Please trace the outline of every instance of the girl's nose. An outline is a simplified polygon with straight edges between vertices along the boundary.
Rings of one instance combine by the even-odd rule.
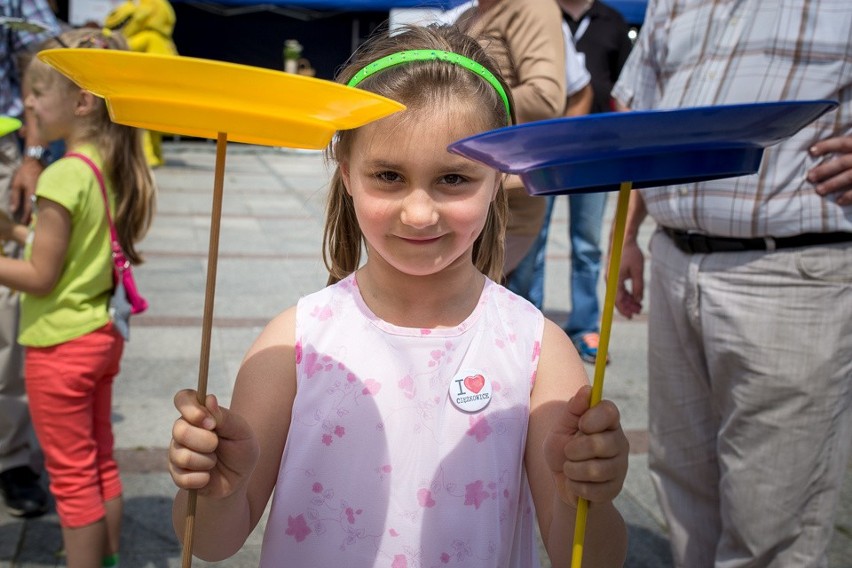
[[[24,100],[24,104],[26,108],[30,109],[34,108],[35,99],[34,95],[30,93],[26,96]]]
[[[403,223],[414,228],[420,229],[429,227],[437,223],[439,215],[433,200],[426,191],[419,189],[414,189],[404,198],[401,217]]]

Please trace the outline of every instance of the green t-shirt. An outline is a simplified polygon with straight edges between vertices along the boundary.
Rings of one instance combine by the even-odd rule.
[[[53,290],[44,296],[22,294],[19,341],[22,345],[38,347],[53,346],[84,335],[109,323],[108,305],[113,285],[113,272],[109,231],[101,189],[92,169],[80,158],[68,157],[54,162],[40,175],[35,196],[53,201],[66,209],[71,216],[71,227],[68,245],[61,274]],[[99,153],[93,145],[85,145],[74,150],[89,157],[103,170]],[[38,212],[34,211],[29,234],[24,251],[24,259],[30,259],[33,231],[38,222]],[[114,210],[114,193],[108,182],[107,189],[112,212]]]

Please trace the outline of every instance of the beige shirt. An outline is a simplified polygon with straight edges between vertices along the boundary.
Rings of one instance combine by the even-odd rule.
[[[565,52],[561,11],[554,0],[502,0],[483,12],[477,7],[462,13],[456,24],[468,34],[476,38],[496,64],[502,76],[511,89],[517,122],[522,123],[562,117],[566,102]],[[528,197],[518,176],[510,176],[504,185],[510,195],[510,217],[508,234],[538,235],[546,205],[544,199]]]

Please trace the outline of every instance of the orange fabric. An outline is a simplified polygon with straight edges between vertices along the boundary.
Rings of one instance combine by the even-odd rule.
[[[62,344],[44,348],[27,347],[25,357],[25,379],[33,425],[45,457],[45,465],[50,478],[50,489],[55,499],[60,522],[63,527],[78,528],[100,520],[105,514],[104,502],[120,496],[122,489],[117,465],[113,456],[114,442],[111,421],[112,380],[118,373],[124,342],[111,323],[100,329]]]

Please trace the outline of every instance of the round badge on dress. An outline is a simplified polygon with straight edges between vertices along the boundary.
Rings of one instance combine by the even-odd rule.
[[[452,378],[449,389],[449,396],[455,406],[462,411],[473,413],[482,410],[490,403],[492,395],[492,386],[491,381],[487,379],[483,372],[475,369],[462,369]]]

